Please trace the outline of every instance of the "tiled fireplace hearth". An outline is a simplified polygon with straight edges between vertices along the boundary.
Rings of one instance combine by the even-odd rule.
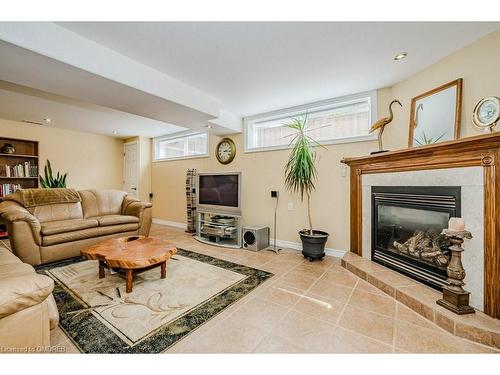
[[[348,158],[341,161],[350,166],[350,184],[351,190],[350,217],[351,253],[345,256],[343,262],[345,267],[447,330],[462,337],[500,348],[500,235],[500,146],[500,132],[453,141],[356,158]],[[446,282],[446,268],[449,258],[446,240],[438,234],[446,226],[450,217],[462,217],[466,223],[466,229],[472,232],[473,239],[464,243],[463,263],[467,276],[465,289],[471,293],[470,304],[477,310],[475,315],[459,316],[435,304],[441,294],[440,289]]]

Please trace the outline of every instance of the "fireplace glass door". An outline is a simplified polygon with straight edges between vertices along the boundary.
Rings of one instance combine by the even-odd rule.
[[[447,228],[450,217],[460,216],[460,187],[372,187],[372,260],[381,263],[386,266],[438,289],[442,288],[446,283],[446,269],[450,259],[449,242],[441,233],[442,229]]]

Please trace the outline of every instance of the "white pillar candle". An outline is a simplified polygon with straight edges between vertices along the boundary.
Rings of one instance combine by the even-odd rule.
[[[463,218],[451,217],[449,220],[449,225],[448,229],[451,230],[457,231],[461,231],[465,230],[465,221]]]

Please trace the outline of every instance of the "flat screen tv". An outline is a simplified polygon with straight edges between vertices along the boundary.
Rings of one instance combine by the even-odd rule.
[[[200,209],[232,213],[241,213],[241,172],[225,172],[223,173],[199,173],[197,180],[197,207]]]

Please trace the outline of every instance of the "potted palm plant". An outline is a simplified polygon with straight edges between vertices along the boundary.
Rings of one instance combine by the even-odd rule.
[[[313,229],[311,213],[311,194],[315,189],[316,169],[315,165],[316,157],[314,146],[322,146],[307,134],[307,114],[302,118],[294,118],[290,123],[286,124],[287,127],[296,130],[291,143],[293,146],[289,157],[285,167],[285,187],[292,192],[300,195],[302,202],[306,198],[309,228],[301,230],[299,233],[302,243],[302,254],[311,261],[320,260],[325,256],[324,250],[329,234],[326,232]]]

